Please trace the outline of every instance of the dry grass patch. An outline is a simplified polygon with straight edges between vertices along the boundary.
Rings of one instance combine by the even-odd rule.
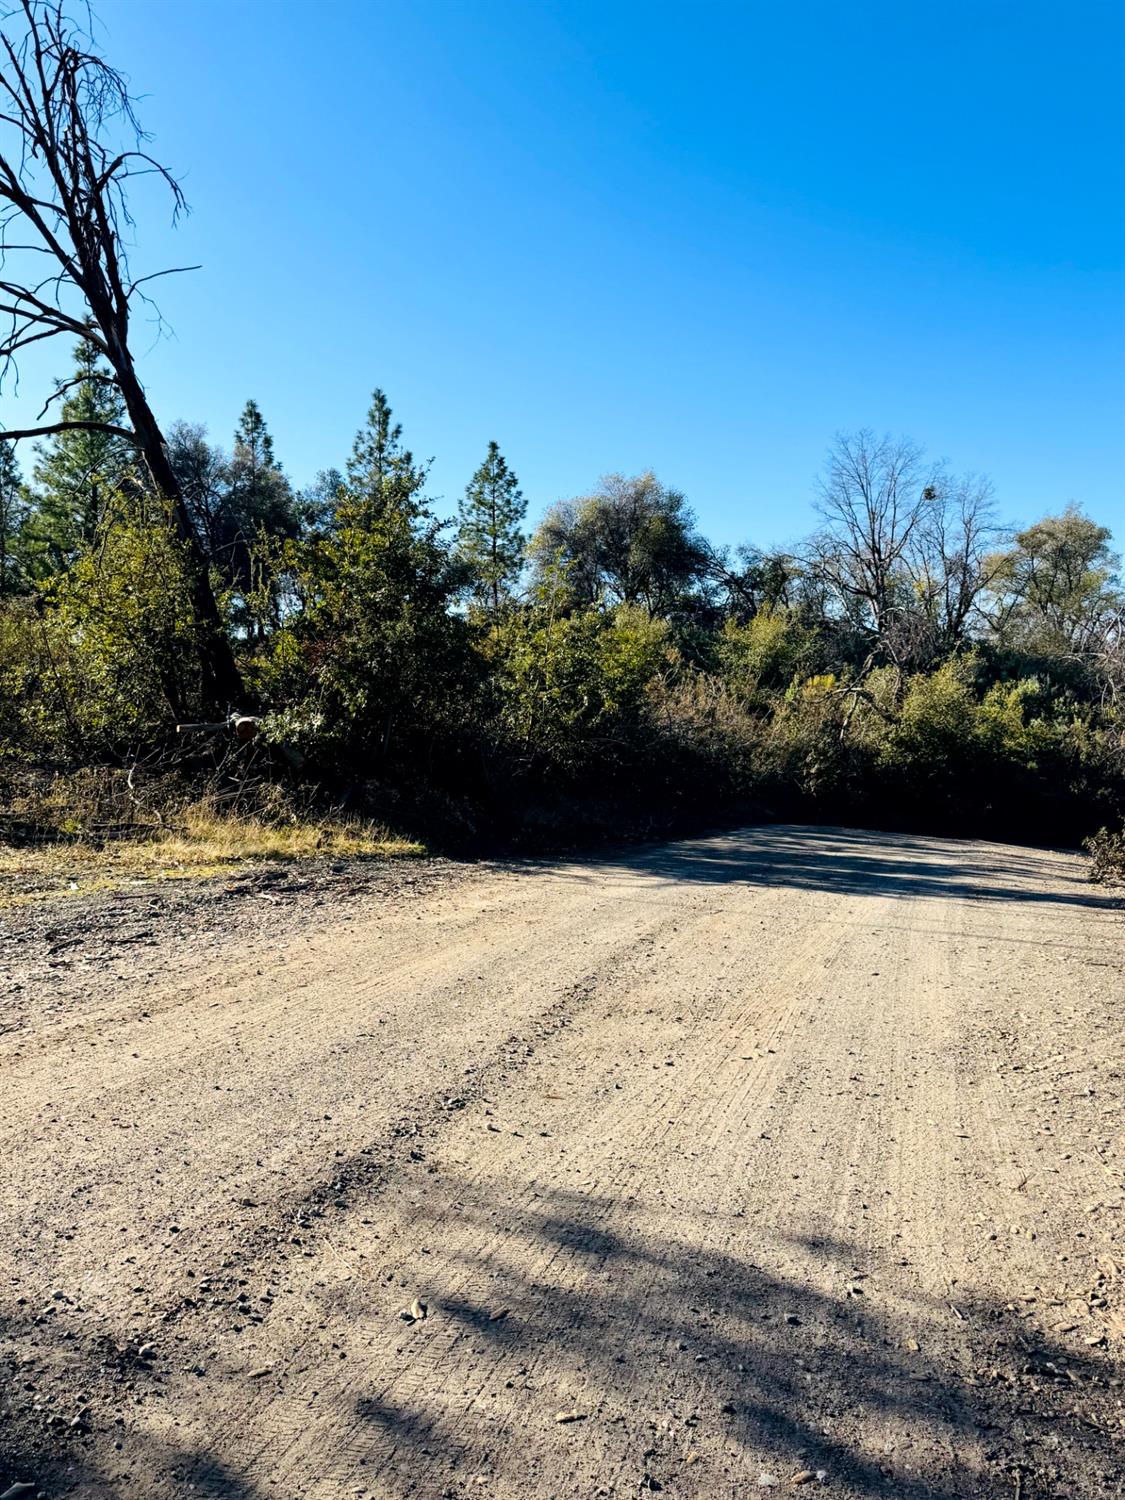
[[[57,837],[18,844],[0,843],[0,906],[57,895],[120,887],[143,881],[224,875],[240,868],[270,862],[318,859],[418,857],[426,851],[420,843],[398,836],[380,824],[356,819],[302,817],[280,820],[224,812],[203,801],[180,809],[165,826],[138,826],[112,838],[78,829],[62,829]]]
[[[1103,828],[1095,835],[1085,841],[1084,847],[1091,859],[1091,879],[1105,884],[1125,886],[1125,831],[1111,833]]]

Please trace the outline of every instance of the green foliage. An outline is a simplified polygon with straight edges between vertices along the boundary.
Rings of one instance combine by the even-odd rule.
[[[594,495],[560,503],[550,510],[531,540],[531,558],[538,571],[565,563],[574,600],[585,605],[606,601],[642,605],[654,613],[672,612],[704,578],[708,565],[708,548],[695,529],[694,517],[683,495],[660,484],[651,471],[636,477],[608,475]]]
[[[199,703],[197,628],[192,606],[186,546],[175,537],[167,514],[152,500],[142,507],[132,506],[108,514],[92,546],[82,552],[69,572],[52,586],[50,615],[61,689],[67,700],[66,711],[84,741],[106,747],[137,741],[169,727],[171,718],[192,716]]]
[[[900,709],[872,739],[876,794],[908,821],[924,820],[968,831],[984,823],[1000,831],[1017,834],[1027,829],[1029,817],[1037,819],[1037,833],[1048,838],[1090,816],[1099,796],[1091,797],[1091,778],[1119,802],[1125,790],[1120,759],[1115,769],[1113,735],[1095,724],[1093,715],[1045,689],[1036,677],[1006,683],[990,682],[982,674],[980,658],[972,655],[946,661],[931,673],[916,673],[907,682]]]
[[[59,724],[48,701],[49,660],[45,651],[43,623],[31,598],[8,597],[0,601],[0,769],[5,763],[52,759],[62,741],[66,725]]]
[[[383,392],[376,390],[365,427],[358,433],[344,481],[334,480],[333,512],[302,543],[285,546],[277,571],[286,577],[290,608],[256,669],[263,696],[275,706],[268,732],[299,746],[323,767],[374,774],[396,764],[413,772],[428,764],[461,725],[480,672],[479,658],[471,651],[469,624],[451,608],[464,583],[464,568],[441,537],[442,526],[431,517],[423,494],[426,469],[414,463]]]
[[[13,446],[9,443],[0,442],[0,600],[23,590],[22,541],[30,509],[23,487],[21,475]]]
[[[1118,559],[1110,549],[1111,533],[1071,505],[1059,516],[1048,516],[1016,535],[1014,546],[995,560],[991,610],[994,627],[1006,642],[1037,653],[1066,655],[1087,650],[1105,631],[1107,619],[1116,616],[1125,602],[1117,572]]]
[[[463,811],[462,825],[533,821],[538,807],[601,807],[642,809],[641,825],[728,810],[1064,841],[1125,821],[1120,592],[1107,532],[1073,510],[1026,528],[1003,554],[991,554],[988,486],[937,473],[918,491],[916,452],[899,444],[839,449],[853,464],[831,493],[834,521],[806,556],[713,550],[697,533],[686,500],[648,475],[605,480],[597,493],[550,510],[531,544],[532,585],[521,599],[514,590],[523,566],[523,495],[495,442],[467,488],[452,543],[425,496],[427,465],[415,463],[385,395],[377,390],[345,471],[328,470],[296,501],[256,404],[246,404],[230,456],[210,446],[202,429],[179,425],[169,432],[169,458],[223,594],[224,617],[265,714],[265,738],[304,755],[305,776],[351,790],[376,785]],[[99,762],[159,745],[176,718],[194,718],[202,700],[190,557],[160,505],[132,478],[87,516],[74,511],[37,584],[25,566],[28,535],[46,536],[43,493],[30,520],[12,453],[0,444],[0,760]],[[901,493],[918,504],[871,563],[857,517],[884,529]]]
[[[298,530],[298,518],[291,489],[275,456],[273,441],[260,410],[254,400],[248,400],[236,428],[227,479],[228,490],[226,504],[237,539],[245,544],[261,534],[271,538],[296,537]]]
[[[817,636],[793,612],[764,605],[744,623],[727,620],[719,633],[716,652],[720,674],[736,695],[746,700],[787,688],[797,674],[808,675],[812,669],[817,650]]]
[[[914,774],[922,768],[928,780],[941,782],[947,778],[951,768],[960,766],[977,752],[979,707],[973,688],[971,663],[955,659],[942,664],[933,674],[916,673],[909,681],[897,721],[890,728],[882,747],[882,758],[887,765],[909,767]]]
[[[540,608],[506,619],[485,647],[496,679],[498,717],[501,733],[523,765],[552,775],[571,779],[597,766],[608,779],[634,761],[641,745],[647,690],[659,673],[671,664],[668,625],[638,608],[623,605],[611,611],[583,610],[562,614]]]
[[[257,403],[247,401],[237,427],[231,456],[208,444],[203,428],[178,422],[169,432],[168,455],[205,555],[227,593],[231,619],[239,633],[262,640],[266,626],[278,619],[281,606],[277,542],[295,539],[301,528],[301,511],[276,457],[272,439]]]
[[[41,586],[34,597],[9,601],[0,613],[0,684],[6,709],[1,734],[7,752],[29,758],[115,758],[164,737],[176,717],[190,717],[198,705],[197,640],[185,546],[175,536],[165,512],[155,502],[116,498],[106,509],[94,538],[78,552],[67,572]]]
[[[370,769],[396,755],[402,761],[421,746],[428,752],[456,714],[456,700],[466,693],[474,675],[466,623],[449,611],[461,578],[431,521],[412,523],[400,510],[373,509],[368,494],[341,501],[333,530],[289,551],[288,563],[299,610],[279,629],[260,669],[261,688],[269,700],[283,706],[274,717],[272,733],[288,738],[325,764]]]
[[[30,514],[24,528],[23,548],[29,573],[41,580],[62,571],[98,533],[117,495],[135,482],[135,461],[131,445],[116,432],[76,428],[58,433],[37,447],[30,491]],[[120,427],[125,421],[125,406],[111,374],[92,344],[81,342],[75,348],[75,368],[70,380],[70,388],[58,412],[59,421],[97,423]]]
[[[429,465],[415,463],[412,453],[403,446],[401,424],[396,423],[385,392],[375,389],[364,427],[357,434],[346,467],[345,491],[353,507],[360,507],[369,522],[374,523],[388,516],[398,516],[411,523],[428,511],[422,495]]]
[[[497,616],[503,601],[509,598],[523,566],[525,541],[520,529],[528,507],[515,477],[494,440],[489,445],[485,459],[472,477],[460,505],[457,549],[471,573],[473,598]]]

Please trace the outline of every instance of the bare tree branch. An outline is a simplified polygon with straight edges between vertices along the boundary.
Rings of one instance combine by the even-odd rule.
[[[26,429],[0,429],[0,440],[10,442],[54,435],[62,432],[80,430],[108,433],[122,438],[139,448],[142,446],[136,434],[124,428],[112,424],[95,421],[68,420],[52,424]]]
[[[0,264],[8,273],[0,282],[0,313],[10,321],[0,335],[0,371],[17,370],[16,355],[31,343],[63,333],[91,342],[109,363],[132,424],[132,432],[111,424],[63,422],[5,433],[9,441],[86,428],[123,436],[141,452],[157,491],[167,499],[178,535],[186,543],[192,571],[193,601],[204,639],[200,660],[207,696],[218,709],[229,710],[243,699],[242,685],[211,588],[206,559],[168,457],[164,438],[137,374],[130,342],[130,302],[145,281],[190,268],[181,266],[135,278],[130,272],[121,230],[132,225],[125,188],[132,177],[155,173],[171,193],[174,217],[187,209],[183,193],[172,173],[141,147],[145,140],[125,78],[95,51],[88,35],[65,12],[63,0],[23,0],[0,18],[0,218],[21,249],[0,243]],[[42,281],[13,276],[8,260],[31,249],[53,257],[58,270]],[[44,405],[43,412],[63,393],[61,387]]]
[[[126,297],[131,297],[138,287],[151,280],[174,274],[178,274],[201,269],[200,263],[195,265],[171,267],[135,279],[130,285],[126,293]]]
[[[120,389],[115,376],[88,369],[81,374],[61,383],[46,399],[37,415],[37,420],[44,416],[52,404],[66,395],[67,392],[77,387],[94,382],[102,383]],[[97,428],[100,424],[91,423],[91,427]]]

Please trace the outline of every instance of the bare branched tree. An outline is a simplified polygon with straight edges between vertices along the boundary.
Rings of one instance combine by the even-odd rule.
[[[1125,701],[1125,602],[1121,602],[1114,608],[1110,608],[1101,619],[1099,633],[1090,643],[1087,658],[1096,673],[1103,708],[1116,707]],[[1117,744],[1125,751],[1125,725],[1116,714],[1117,724]]]
[[[934,495],[929,475],[924,468],[922,451],[908,441],[876,437],[870,430],[839,435],[829,457],[826,473],[820,481],[817,506],[823,525],[811,543],[809,563],[815,573],[834,595],[846,618],[886,642],[891,619],[908,598],[908,556]]]
[[[710,595],[726,616],[744,623],[763,608],[788,608],[796,603],[796,587],[800,572],[798,561],[792,554],[780,549],[763,550],[744,543],[734,551],[702,539],[705,571],[702,578]]]
[[[130,314],[144,284],[185,266],[134,277],[122,237],[132,228],[127,193],[133,178],[155,178],[171,195],[174,215],[186,207],[179,183],[146,149],[126,80],[95,51],[89,35],[65,14],[62,0],[21,0],[3,16],[0,45],[0,313],[9,319],[0,337],[0,375],[16,373],[21,350],[58,336],[87,340],[106,358],[132,427],[61,420],[2,434],[9,441],[89,427],[117,433],[136,446],[157,489],[170,506],[177,533],[186,544],[192,570],[193,601],[201,633],[201,667],[205,696],[219,709],[233,708],[243,700],[242,685],[210,584],[205,558],[168,456],[163,436],[137,374],[130,346]],[[47,396],[40,418],[67,392],[64,381]]]
[[[991,481],[980,475],[955,476],[941,470],[929,480],[930,500],[913,535],[908,557],[918,604],[933,627],[936,649],[942,651],[957,647],[968,637],[984,595],[1002,567],[996,552],[1003,531],[997,521]]]

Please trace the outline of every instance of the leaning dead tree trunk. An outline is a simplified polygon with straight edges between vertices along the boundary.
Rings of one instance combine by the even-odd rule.
[[[5,18],[0,36],[0,309],[11,321],[0,339],[0,373],[11,370],[23,348],[61,334],[90,342],[108,361],[131,423],[131,429],[65,420],[1,434],[10,441],[91,426],[126,437],[142,456],[157,491],[169,504],[174,526],[188,553],[194,609],[201,635],[200,662],[205,698],[215,708],[226,711],[243,703],[243,687],[210,582],[207,560],[168,458],[160,428],[136,372],[129,341],[131,305],[143,284],[183,266],[133,279],[120,234],[131,223],[125,189],[131,177],[154,174],[169,188],[175,213],[185,207],[182,191],[170,172],[140,148],[145,143],[124,78],[91,49],[90,39],[65,15],[61,0],[25,0]],[[62,383],[46,399],[40,417],[67,391]]]

